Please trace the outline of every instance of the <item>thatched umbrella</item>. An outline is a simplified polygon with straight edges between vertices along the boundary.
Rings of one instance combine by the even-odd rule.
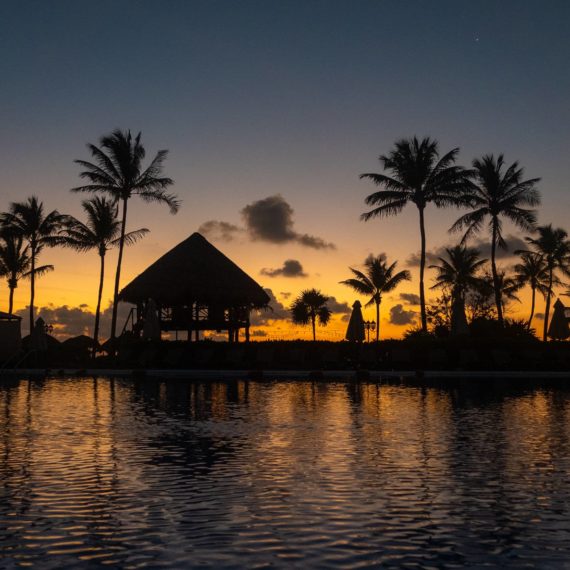
[[[548,336],[555,340],[564,340],[570,337],[570,328],[565,313],[565,305],[558,299],[554,305],[554,309],[548,330]]]
[[[34,328],[31,333],[29,341],[29,348],[38,352],[46,352],[48,348],[48,345],[46,329],[46,322],[40,317],[36,320]]]
[[[365,334],[364,321],[361,308],[361,304],[358,300],[353,303],[353,308],[348,325],[346,335],[346,339],[352,342],[363,342],[365,338]]]

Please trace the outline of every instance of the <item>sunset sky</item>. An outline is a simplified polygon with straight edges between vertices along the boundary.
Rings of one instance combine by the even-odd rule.
[[[170,149],[164,172],[176,181],[173,190],[183,202],[180,212],[172,217],[166,207],[130,202],[129,229],[148,227],[151,235],[125,252],[123,286],[165,252],[198,229],[264,287],[269,288],[284,308],[303,288],[314,287],[335,298],[334,308],[340,310],[358,297],[340,282],[370,254],[385,253],[403,269],[420,247],[416,210],[409,208],[398,217],[361,223],[365,197],[375,188],[357,175],[382,170],[377,156],[388,152],[396,139],[417,135],[438,138],[443,152],[459,145],[462,165],[485,153],[504,153],[507,162],[520,161],[528,178],[539,177],[543,201],[538,221],[568,228],[570,155],[570,68],[570,4],[566,1],[337,1],[333,0],[241,1],[46,1],[0,2],[0,87],[0,210],[35,193],[51,208],[82,218],[81,197],[68,191],[80,183],[74,159],[90,159],[85,145],[116,128],[142,131],[148,157],[160,149]],[[56,265],[55,272],[38,281],[37,302],[40,307],[50,306],[54,321],[69,319],[69,332],[90,324],[96,298],[98,261],[96,253],[79,253],[46,249],[39,261]],[[384,300],[382,336],[400,337],[419,308],[400,298],[400,293],[418,293],[417,268],[412,266],[413,279]],[[434,251],[459,239],[446,233],[458,211],[427,211],[428,249]],[[272,338],[307,337],[309,332],[277,320],[263,330]],[[339,315],[318,337],[341,340],[346,326]],[[304,276],[271,275],[288,260],[300,262]],[[111,299],[115,256],[111,253],[104,298]],[[22,283],[16,294],[17,310],[28,304],[28,283]],[[0,286],[0,310],[7,310],[7,286]],[[288,225],[266,217],[269,210],[282,212]],[[513,305],[513,314],[527,315],[528,306]],[[515,258],[505,257],[500,264],[507,268]]]

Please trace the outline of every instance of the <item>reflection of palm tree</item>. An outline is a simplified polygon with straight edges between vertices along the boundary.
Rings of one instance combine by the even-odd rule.
[[[60,234],[60,230],[66,226],[70,220],[69,216],[60,214],[55,210],[45,215],[43,203],[39,201],[37,197],[33,196],[22,202],[10,204],[10,209],[8,213],[2,214],[1,221],[6,230],[22,237],[29,247],[30,262],[30,305],[29,309],[30,331],[33,331],[34,321],[35,277],[39,274],[36,270],[36,264],[38,256],[45,247],[51,247],[62,244],[64,240]]]
[[[389,265],[383,255],[376,257],[370,256],[366,259],[364,264],[366,268],[365,273],[349,267],[355,278],[348,279],[340,282],[350,287],[358,293],[362,295],[371,296],[365,306],[376,305],[376,341],[379,341],[380,331],[380,306],[383,293],[387,293],[395,289],[403,280],[410,280],[410,273],[406,270],[396,272],[397,261]]]
[[[121,224],[117,219],[117,208],[115,204],[106,198],[98,197],[85,201],[81,204],[87,215],[87,223],[84,224],[76,220],[65,232],[68,238],[67,245],[78,251],[88,251],[92,249],[97,249],[100,259],[100,275],[93,338],[95,356],[98,345],[100,315],[105,269],[105,255],[108,250],[119,245],[121,230]],[[125,245],[131,245],[144,236],[149,231],[143,228],[132,232],[127,233],[123,236]]]
[[[465,305],[465,299],[467,291],[479,289],[482,281],[476,274],[487,261],[480,258],[480,251],[474,248],[469,248],[462,244],[451,248],[446,248],[447,259],[439,257],[440,264],[430,265],[430,268],[435,269],[437,273],[432,289],[439,288],[447,288],[451,289],[452,311],[452,332],[460,332],[460,328],[466,326]]]
[[[491,236],[491,267],[497,316],[501,327],[503,323],[503,310],[499,286],[499,280],[496,262],[496,247],[506,249],[507,245],[502,235],[502,218],[506,219],[525,231],[533,231],[536,220],[535,211],[523,208],[523,206],[538,206],[541,200],[536,185],[540,178],[523,180],[523,169],[515,162],[505,170],[504,158],[502,154],[496,158],[492,155],[487,155],[473,161],[474,173],[474,182],[469,193],[469,199],[472,210],[458,219],[452,227],[450,231],[459,231],[465,229],[464,241],[481,230],[484,222],[488,217]]]
[[[514,266],[515,278],[522,286],[529,285],[532,293],[531,300],[531,308],[528,323],[528,329],[530,329],[535,310],[536,293],[537,289],[546,299],[548,292],[549,273],[547,265],[543,256],[539,253],[527,251],[520,251],[521,261]],[[562,284],[557,278],[555,284]]]
[[[121,268],[125,241],[128,199],[137,194],[144,202],[155,202],[168,204],[172,213],[178,212],[179,203],[174,195],[166,193],[165,189],[174,183],[171,179],[162,176],[162,167],[168,151],[164,150],[159,151],[146,169],[142,169],[142,161],[145,156],[145,150],[141,142],[141,133],[133,137],[130,131],[115,130],[112,134],[101,138],[99,147],[90,143],[88,147],[94,159],[94,163],[81,160],[74,161],[85,169],[79,176],[88,180],[89,184],[71,189],[74,191],[99,192],[107,194],[116,202],[121,202],[122,208],[118,258],[113,297],[113,307],[111,329],[111,338],[114,339],[116,335],[117,307]]]
[[[0,275],[6,277],[9,290],[9,307],[8,312],[12,315],[13,309],[14,290],[18,287],[18,283],[20,279],[26,279],[31,277],[31,269],[32,261],[29,252],[29,246],[24,246],[24,241],[22,236],[9,232],[5,232],[0,239]],[[54,269],[52,265],[45,265],[35,268],[35,275],[39,276]]]
[[[547,341],[547,336],[548,324],[553,286],[556,285],[556,277],[555,272],[560,271],[566,275],[570,275],[570,243],[567,232],[560,228],[553,228],[551,224],[537,227],[538,234],[538,238],[526,238],[528,243],[534,247],[536,252],[540,254],[545,260],[548,276],[545,313],[543,332],[543,341]]]
[[[421,242],[420,275],[420,299],[422,330],[427,331],[427,323],[424,288],[424,279],[426,248],[426,240],[424,218],[424,211],[428,203],[432,202],[437,207],[459,206],[464,203],[462,197],[467,189],[469,172],[454,164],[459,151],[457,147],[440,158],[437,141],[426,138],[420,141],[416,137],[395,142],[395,147],[388,156],[379,156],[383,166],[391,175],[368,173],[362,174],[359,178],[368,178],[384,189],[369,195],[365,204],[376,207],[361,216],[366,221],[372,218],[399,214],[408,203],[414,203],[418,210]]]
[[[331,312],[326,305],[328,297],[322,294],[321,291],[314,289],[303,290],[300,295],[293,303],[291,307],[292,319],[295,324],[308,325],[310,322],[312,326],[313,340],[316,340],[316,321],[318,320],[319,324],[323,326],[327,325],[331,317]]]

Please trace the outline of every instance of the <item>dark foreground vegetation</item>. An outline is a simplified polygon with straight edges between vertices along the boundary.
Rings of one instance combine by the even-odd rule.
[[[512,338],[434,338],[417,337],[404,340],[388,340],[377,343],[356,344],[347,342],[309,341],[271,341],[234,344],[205,341],[195,343],[138,341],[123,344],[115,357],[105,356],[92,360],[88,345],[81,349],[78,345],[52,342],[47,353],[40,358],[33,354],[19,364],[20,368],[134,369],[245,370],[255,371],[272,370],[307,370],[311,371],[344,370],[428,370],[489,371],[513,370],[530,371],[557,371],[570,369],[570,344],[563,342],[542,343],[536,340]]]

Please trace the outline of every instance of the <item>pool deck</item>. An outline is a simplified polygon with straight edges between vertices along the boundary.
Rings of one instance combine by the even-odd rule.
[[[412,379],[416,381],[424,379],[515,379],[570,380],[570,371],[523,371],[501,370],[493,371],[439,370],[390,370],[384,371],[374,370],[370,371],[364,370],[265,370],[261,371],[243,370],[183,369],[79,369],[75,368],[63,369],[27,369],[10,369],[0,370],[0,376],[38,377],[55,376],[78,377],[107,377],[206,380],[243,380],[247,379],[258,380],[321,380],[325,381],[348,380],[401,380]]]

